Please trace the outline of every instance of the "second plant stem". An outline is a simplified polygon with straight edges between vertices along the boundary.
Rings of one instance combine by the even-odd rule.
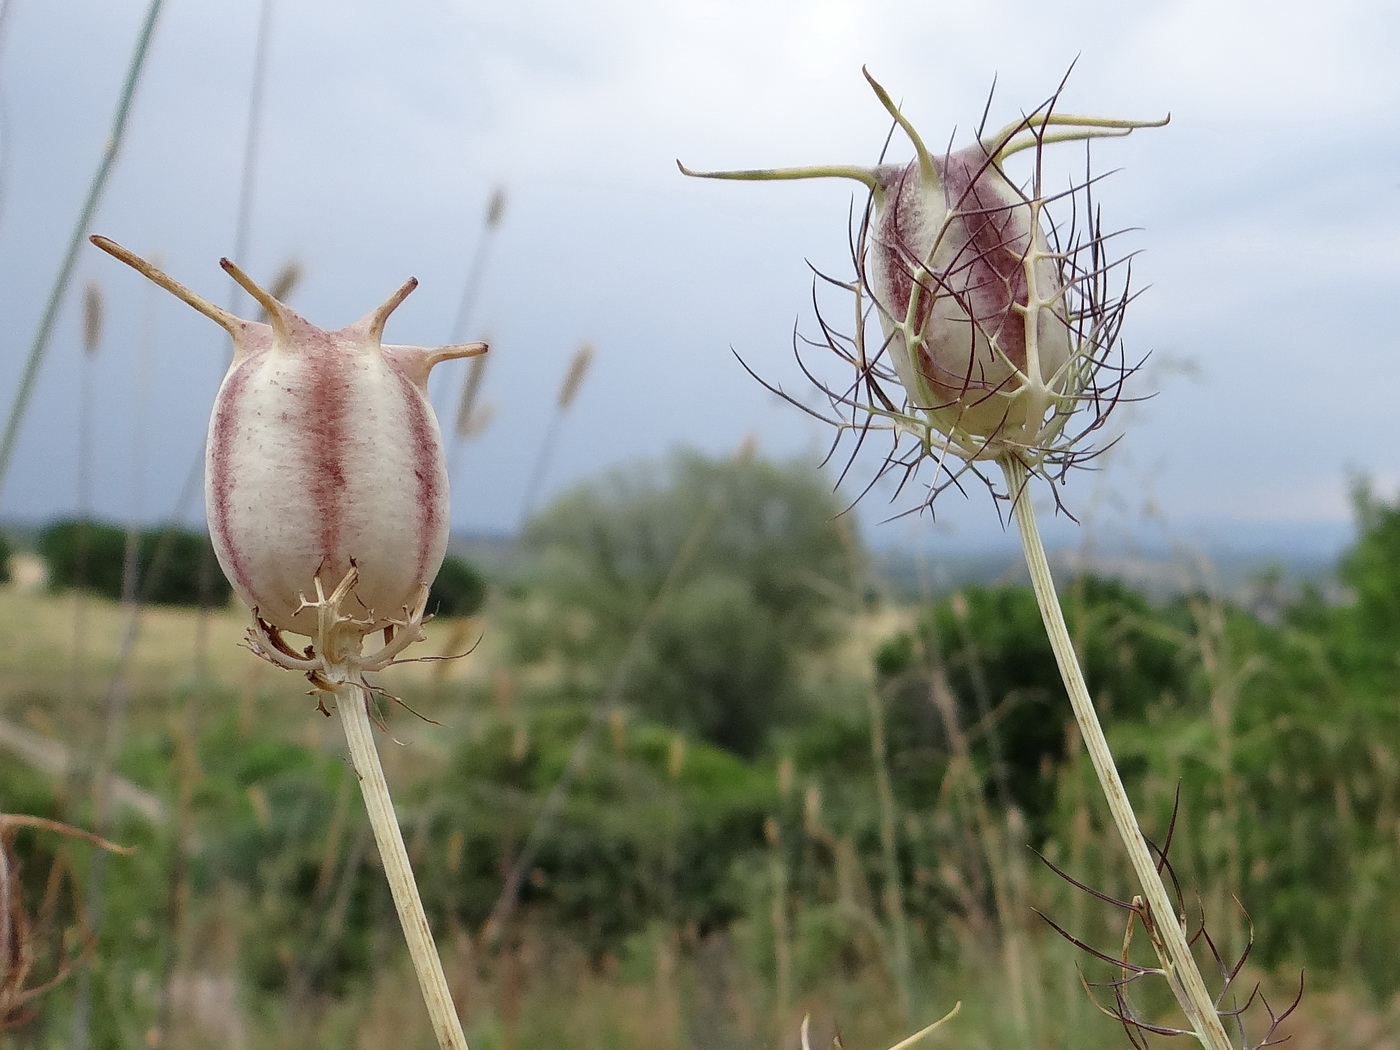
[[[1067,629],[1036,522],[1029,491],[1027,467],[1011,454],[1000,459],[1038,605],[1076,720],[1112,816],[1146,900],[1159,944],[1166,958],[1160,960],[1165,975],[1199,1042],[1209,1050],[1234,1050],[1187,941],[1177,913],[1141,831],[1091,699]]]
[[[423,907],[372,734],[365,691],[349,681],[336,687],[335,701],[346,735],[353,766],[357,775],[395,905],[440,1050],[468,1050],[466,1038],[456,1012]]]

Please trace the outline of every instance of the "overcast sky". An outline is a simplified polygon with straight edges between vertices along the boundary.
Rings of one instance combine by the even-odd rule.
[[[753,432],[767,454],[817,456],[828,435],[746,376],[730,347],[766,377],[800,391],[791,351],[793,327],[811,328],[810,262],[845,273],[852,182],[749,185],[687,181],[675,168],[875,162],[889,124],[859,72],[867,64],[932,143],[965,142],[995,78],[994,125],[1042,102],[1074,61],[1063,109],[1145,119],[1172,112],[1171,126],[1096,147],[1106,225],[1130,228],[1141,295],[1125,328],[1130,355],[1153,354],[1137,393],[1158,395],[1122,418],[1127,434],[1101,473],[1071,487],[1071,507],[1133,521],[1152,505],[1173,528],[1211,520],[1227,531],[1347,521],[1349,476],[1367,474],[1388,497],[1400,482],[1400,328],[1383,322],[1400,289],[1400,13],[1386,0],[1187,0],[1160,3],[903,0],[640,0],[388,3],[384,0],[273,0],[260,143],[244,269],[265,281],[293,257],[306,271],[291,303],[313,322],[336,328],[364,315],[410,274],[422,283],[389,324],[391,342],[447,342],[493,188],[508,194],[470,334],[494,343],[484,397],[498,407],[494,423],[461,453],[453,502],[456,528],[513,528],[564,370],[582,341],[596,346],[595,364],[563,425],[541,498],[613,466],[686,444],[724,454]],[[218,328],[92,248],[85,250],[0,499],[0,518],[43,519],[77,507],[81,389],[80,291],[93,278],[107,305],[102,347],[94,364],[94,509],[108,517],[167,518],[198,450],[228,349]],[[0,394],[7,409],[46,294],[105,141],[145,0],[9,0],[0,59]],[[260,4],[167,0],[134,105],[129,136],[93,228],[160,262],[175,278],[223,303],[232,295],[217,259],[233,250]],[[940,500],[936,534],[966,539],[1000,528],[984,494]],[[877,493],[861,511],[868,537],[888,540],[929,524],[877,524],[890,510]],[[449,404],[463,372],[454,362],[434,390]]]

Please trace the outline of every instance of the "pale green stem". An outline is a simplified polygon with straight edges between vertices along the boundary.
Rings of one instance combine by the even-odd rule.
[[[356,771],[391,892],[440,1050],[467,1050],[467,1042],[450,995],[442,965],[429,928],[373,738],[364,689],[353,683],[343,683],[335,689],[336,704],[347,738],[353,766]]]
[[[50,290],[0,437],[0,489],[6,477],[21,423],[27,411],[43,358],[46,354],[77,259],[77,255],[103,195],[123,143],[137,84],[149,53],[150,45],[163,0],[151,0],[144,16],[121,91],[112,127],[105,144],[103,155],[91,181],[77,221],[68,239],[57,275]],[[84,1035],[78,1037],[79,1045],[87,1045]]]
[[[1011,453],[998,460],[1005,475],[1024,552],[1038,604],[1075,717],[1117,829],[1148,904],[1163,971],[1200,1044],[1210,1050],[1233,1050],[1183,931],[1181,923],[1141,831],[1093,705],[1065,623],[1036,522],[1027,482],[1027,467]]]

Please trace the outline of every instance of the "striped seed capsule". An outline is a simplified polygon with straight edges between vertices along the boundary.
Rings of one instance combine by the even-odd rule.
[[[227,258],[220,264],[267,312],[270,324],[243,320],[212,304],[110,240],[94,236],[93,242],[222,326],[233,338],[234,358],[215,399],[206,446],[206,513],[215,553],[234,589],[268,627],[318,638],[317,582],[332,586],[358,571],[339,609],[350,616],[351,635],[363,635],[414,619],[445,554],[448,534],[448,483],[439,428],[425,390],[430,369],[441,361],[485,353],[483,342],[430,348],[381,344],[386,319],[418,284],[411,278],[375,311],[346,328],[329,332],[313,325],[263,290]]]

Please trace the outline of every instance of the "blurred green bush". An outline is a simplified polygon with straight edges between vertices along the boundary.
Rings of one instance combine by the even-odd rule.
[[[798,663],[840,637],[861,555],[848,519],[817,473],[806,466],[744,457],[718,461],[683,451],[662,464],[638,464],[566,494],[527,524],[522,542],[533,563],[525,596],[505,622],[514,657],[524,663],[556,661],[576,695],[599,695],[627,653],[630,661],[622,701],[639,714],[744,756],[761,754],[775,728],[794,722],[806,699],[798,686]]]
[[[475,615],[484,604],[487,594],[487,581],[467,560],[452,554],[447,554],[430,589],[426,608],[430,614],[443,617],[467,617]]]
[[[545,826],[520,894],[521,909],[598,955],[618,951],[628,938],[660,918],[675,928],[721,929],[745,913],[750,902],[740,866],[745,857],[763,845],[763,821],[776,804],[776,786],[771,771],[655,724],[628,722],[600,728],[577,776],[554,817]],[[418,867],[429,912],[474,929],[486,920],[502,891],[505,874],[523,846],[592,715],[588,707],[552,705],[515,724],[498,723],[459,745],[447,773],[416,801],[433,852]]]
[[[890,637],[874,656],[878,682],[887,699],[892,772],[905,804],[923,807],[935,803],[947,759],[963,747],[978,768],[986,797],[1005,811],[1014,806],[1031,820],[1035,841],[1043,839],[1056,799],[1056,785],[1072,723],[1065,692],[1033,593],[1026,587],[969,587],[933,603],[924,611],[915,630]],[[1191,654],[1182,644],[1190,621],[1180,606],[1155,607],[1120,582],[1084,576],[1067,587],[1061,602],[1095,703],[1109,720],[1139,720],[1152,705],[1176,702],[1190,692]]]
[[[212,605],[225,605],[233,591],[217,565],[207,535],[173,527],[139,532],[137,539],[136,593],[142,601],[166,605],[200,605],[204,588],[208,587],[207,601]],[[52,523],[40,532],[36,546],[46,566],[50,588],[55,590],[82,589],[116,601],[122,597],[127,550],[127,530],[114,525],[88,520],[65,520]]]

